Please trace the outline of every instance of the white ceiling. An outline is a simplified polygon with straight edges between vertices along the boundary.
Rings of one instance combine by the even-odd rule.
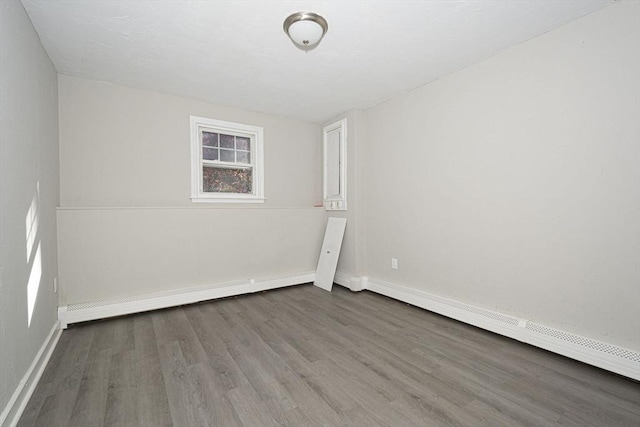
[[[370,107],[404,91],[417,87],[612,3],[614,0],[513,0],[337,1],[213,0],[207,1],[129,0],[21,0],[58,72],[208,101],[212,103],[321,122],[350,109]],[[282,24],[287,15],[301,10],[319,13],[327,19],[330,28],[318,47],[308,53],[299,49],[283,33]]]

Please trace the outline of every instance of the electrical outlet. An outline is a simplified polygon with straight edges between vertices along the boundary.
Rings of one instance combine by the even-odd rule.
[[[57,293],[58,292],[58,288],[57,277],[54,277],[53,280],[53,287],[54,293]]]
[[[392,258],[391,261],[391,268],[394,269],[398,269],[398,262],[397,258]]]

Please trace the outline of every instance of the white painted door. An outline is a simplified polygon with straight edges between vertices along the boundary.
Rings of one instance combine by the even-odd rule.
[[[336,270],[346,224],[346,218],[338,218],[330,217],[328,220],[323,243],[321,250],[317,267],[314,285],[328,291],[331,291]]]

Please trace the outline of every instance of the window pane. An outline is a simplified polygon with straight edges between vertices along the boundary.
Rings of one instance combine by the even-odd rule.
[[[252,169],[235,169],[223,168],[203,167],[203,192],[214,192],[231,193],[252,194]]]
[[[218,150],[217,148],[203,147],[203,159],[206,160],[218,160]]]
[[[202,142],[203,146],[216,147],[218,146],[218,134],[216,133],[209,132],[203,131],[202,134]]]
[[[249,151],[250,149],[250,139],[245,137],[236,137],[236,149]]]
[[[228,135],[220,134],[220,146],[224,148],[229,148],[234,149],[234,141],[235,137],[232,135]]]
[[[235,160],[239,163],[251,164],[250,163],[250,153],[246,151],[238,151],[236,152],[237,160]]]
[[[233,150],[229,150],[221,149],[220,152],[220,159],[221,161],[230,162],[235,162],[235,155],[234,157],[235,151]]]

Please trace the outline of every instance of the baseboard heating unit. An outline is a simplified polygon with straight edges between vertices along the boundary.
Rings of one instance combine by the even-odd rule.
[[[512,338],[579,361],[640,381],[640,356],[639,352],[564,331],[527,320],[438,296],[366,276],[361,282],[365,284],[366,289],[457,320]]]
[[[266,290],[312,282],[315,278],[315,272],[307,272],[298,275],[266,280],[259,280],[251,279],[244,281],[237,281],[146,294],[116,299],[66,305],[58,308],[58,318],[63,329],[69,324],[118,316],[171,307],[232,296],[252,293]]]

